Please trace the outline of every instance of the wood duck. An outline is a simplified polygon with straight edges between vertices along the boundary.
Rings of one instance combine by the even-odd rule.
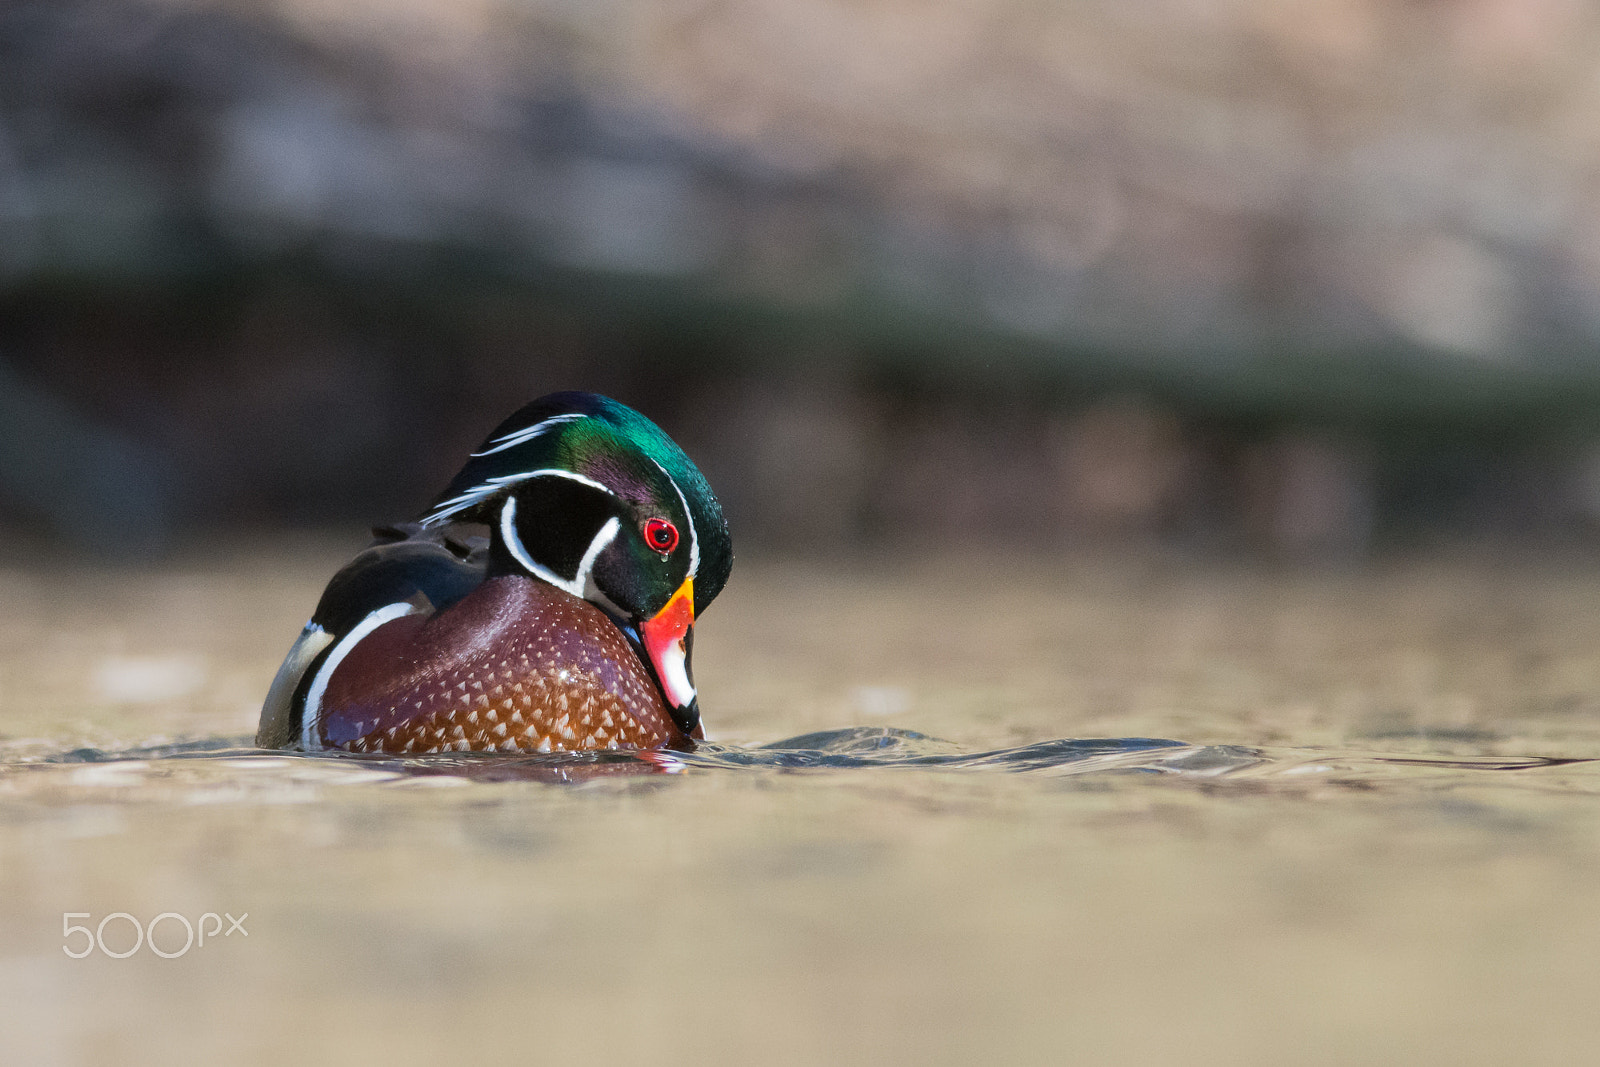
[[[430,508],[416,522],[374,530],[377,540],[332,577],[313,615],[280,668],[265,701],[257,741],[261,747],[403,753],[453,751],[559,752],[604,749],[689,749],[703,734],[690,664],[693,623],[722,588],[732,568],[731,542],[719,503],[690,458],[649,419],[611,398],[565,391],[530,402],[496,428]],[[486,524],[489,536],[470,536],[468,524]]]

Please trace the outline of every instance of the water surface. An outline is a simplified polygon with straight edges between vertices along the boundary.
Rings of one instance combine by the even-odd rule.
[[[691,755],[352,757],[266,753],[249,746],[259,695],[343,546],[228,553],[145,574],[20,564],[0,577],[0,964],[0,1063],[439,1062],[480,1054],[509,1059],[623,1057],[674,1062],[973,1062],[1423,1063],[1584,1062],[1593,1047],[1592,992],[1600,978],[1600,727],[1600,568],[1455,559],[1339,573],[1274,572],[1135,560],[868,561],[854,568],[747,560],[701,625],[696,666],[715,743]],[[177,956],[66,957],[62,915],[246,915],[247,932]]]

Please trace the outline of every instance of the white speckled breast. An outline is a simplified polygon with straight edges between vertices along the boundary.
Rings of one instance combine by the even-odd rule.
[[[323,746],[357,752],[520,751],[539,752],[687,747],[691,744],[671,718],[655,682],[620,631],[598,608],[540,581],[506,575],[489,580],[460,602],[437,614],[404,616],[379,626],[351,649],[330,676],[310,734]]]

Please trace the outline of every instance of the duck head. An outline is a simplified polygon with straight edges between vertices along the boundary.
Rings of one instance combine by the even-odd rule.
[[[537,578],[599,607],[613,619],[653,673],[678,725],[689,735],[699,726],[699,711],[690,662],[693,624],[726,583],[732,564],[731,542],[721,507],[695,464],[657,425],[629,407],[597,394],[565,392],[545,396],[523,407],[494,430],[420,520],[425,527],[472,521],[490,526],[490,574],[519,573]]]

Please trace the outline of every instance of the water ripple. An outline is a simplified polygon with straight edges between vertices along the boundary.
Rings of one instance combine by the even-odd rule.
[[[68,766],[83,768],[74,781],[86,784],[129,784],[183,761],[201,760],[239,772],[272,771],[301,781],[386,782],[432,779],[574,782],[628,775],[746,772],[793,773],[902,769],[948,772],[1000,772],[1048,777],[1112,774],[1157,775],[1219,780],[1320,776],[1342,778],[1382,778],[1438,772],[1523,772],[1597,762],[1590,759],[1536,756],[1424,756],[1360,752],[1190,744],[1175,740],[1144,738],[1064,739],[976,752],[915,732],[885,727],[860,727],[812,733],[752,748],[705,742],[693,753],[615,751],[537,755],[454,753],[405,756],[388,754],[293,753],[253,748],[247,738],[211,738],[112,750],[81,748],[58,751],[13,751],[0,760],[0,773]]]

